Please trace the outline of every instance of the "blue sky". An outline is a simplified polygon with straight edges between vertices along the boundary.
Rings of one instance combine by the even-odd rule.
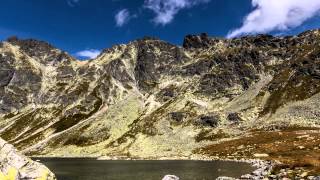
[[[2,0],[0,8],[0,39],[5,40],[8,36],[15,35],[21,38],[34,38],[47,41],[55,46],[68,52],[73,55],[83,59],[93,57],[103,49],[119,43],[125,43],[146,36],[154,36],[178,45],[182,43],[185,34],[197,34],[206,31],[210,36],[229,37],[235,37],[247,34],[267,33],[278,35],[296,34],[309,29],[320,28],[320,0],[210,0]]]

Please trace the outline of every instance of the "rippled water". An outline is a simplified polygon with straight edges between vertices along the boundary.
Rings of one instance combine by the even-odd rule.
[[[181,180],[212,180],[219,176],[227,176],[238,177],[243,174],[250,173],[253,169],[249,164],[236,162],[212,161],[202,161],[168,160],[164,161],[144,160],[135,161],[133,160],[128,161],[120,160],[112,161],[108,160],[104,160],[69,158],[40,158],[41,162],[51,169],[56,175],[59,180],[161,180],[162,177],[167,174],[173,174],[179,176]]]

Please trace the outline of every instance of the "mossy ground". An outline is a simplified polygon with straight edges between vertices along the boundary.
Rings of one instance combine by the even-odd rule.
[[[9,169],[7,174],[2,174],[4,173],[0,172],[0,179],[3,180],[15,180],[18,174],[18,172],[15,168],[11,168]]]
[[[211,145],[196,150],[195,153],[198,153],[211,156],[218,156],[222,158],[228,158],[232,157],[237,158],[257,158],[254,154],[268,154],[268,157],[263,157],[264,160],[276,160],[282,163],[281,167],[286,167],[294,170],[296,167],[302,167],[311,174],[320,174],[320,129],[313,128],[294,127],[278,131],[262,131],[260,130],[252,131],[245,136],[240,138]],[[281,168],[274,168],[276,170]]]

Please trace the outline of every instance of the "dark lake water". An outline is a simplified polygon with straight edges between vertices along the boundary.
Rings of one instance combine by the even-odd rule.
[[[58,180],[161,180],[164,175],[169,174],[177,175],[182,180],[213,180],[219,176],[225,176],[238,177],[244,174],[250,173],[253,169],[250,165],[246,163],[215,161],[202,161],[170,160],[161,161],[145,160],[134,161],[116,160],[113,161],[109,160],[104,160],[69,158],[39,158],[43,164],[44,164],[56,174]]]

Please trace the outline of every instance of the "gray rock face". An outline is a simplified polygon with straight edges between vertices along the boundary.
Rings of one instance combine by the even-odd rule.
[[[192,48],[204,48],[209,47],[218,42],[220,41],[217,39],[210,38],[207,33],[203,33],[199,36],[195,35],[187,35],[185,38],[183,42],[183,47],[187,49]]]
[[[0,179],[21,180],[19,179],[38,180],[54,180],[56,179],[53,173],[47,168],[43,165],[37,162],[35,162],[19,153],[13,146],[9,144],[5,141],[0,138]]]

